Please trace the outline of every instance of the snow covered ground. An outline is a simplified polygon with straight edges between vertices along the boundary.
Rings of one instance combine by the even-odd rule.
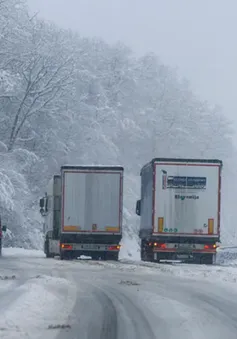
[[[20,261],[26,257],[30,259],[43,257],[44,255],[42,251],[26,250],[19,248],[5,248],[3,251],[3,256],[0,260],[0,335],[0,339],[36,338],[34,339],[48,338],[52,339],[57,335],[60,328],[65,322],[72,309],[75,302],[75,297],[76,291],[75,287],[71,283],[69,288],[68,280],[63,278],[52,276],[50,274],[37,274],[25,272],[20,265],[18,271],[8,267],[8,258],[15,258]]]
[[[179,278],[183,281],[192,280],[194,284],[203,284],[211,282],[229,291],[237,291],[237,249],[233,248],[219,250],[218,255],[219,265],[214,266],[177,264],[170,265],[166,264],[145,263],[137,260],[130,260],[124,259],[119,262],[98,262],[89,260],[74,262],[70,262],[50,259],[46,260],[42,251],[26,250],[19,248],[4,248],[3,256],[0,260],[0,339],[14,339],[18,338],[55,339],[63,326],[67,331],[68,317],[74,307],[80,287],[78,281],[78,277],[84,278],[81,272],[95,275],[96,280],[101,273],[104,278],[103,270],[110,273],[114,279],[123,275],[139,280],[142,276],[148,281],[156,281],[157,277],[171,281],[170,276]],[[70,272],[72,268],[78,272],[79,276],[74,280]],[[16,270],[12,269],[15,262]],[[63,271],[65,276],[60,276]]]
[[[21,248],[15,248],[10,247],[6,248],[3,248],[3,256],[12,257],[45,257],[44,252],[39,250],[32,250]]]
[[[145,262],[138,261],[137,255],[135,256],[135,260],[125,259],[121,259],[120,263],[104,262],[91,262],[92,265],[104,266],[124,271],[125,270],[129,270],[134,272],[143,270],[144,273],[149,274],[156,273],[162,274],[169,275],[191,279],[204,281],[203,280],[214,282],[213,281],[221,283],[232,283],[229,287],[233,287],[237,289],[237,248],[223,248],[218,251],[217,256],[217,265],[204,265],[184,264],[180,263],[170,264],[161,264]]]
[[[46,332],[50,327],[63,323],[67,317],[71,310],[71,306],[74,302],[69,298],[65,298],[65,294],[57,293],[58,288],[67,290],[68,286],[66,279],[55,278],[47,276],[38,276],[17,287],[18,296],[16,298],[5,311],[1,309],[0,326],[0,335],[1,339],[6,338],[22,338],[26,335],[31,338],[41,338],[43,332]],[[64,310],[64,312],[57,315],[57,309]],[[57,316],[57,323],[55,323],[55,313]],[[41,329],[41,333],[39,333],[37,329]],[[49,338],[52,338],[51,333]]]

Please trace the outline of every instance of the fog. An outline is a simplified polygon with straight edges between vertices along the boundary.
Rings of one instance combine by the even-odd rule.
[[[214,104],[220,104],[223,108],[225,115],[234,120],[234,125],[237,130],[237,100],[235,95],[237,70],[236,66],[237,54],[237,47],[235,43],[235,33],[237,29],[237,0],[208,0],[190,1],[180,0],[147,0],[52,0],[28,0],[32,12],[38,12],[38,15],[46,19],[51,20],[64,27],[76,30],[83,36],[99,36],[111,43],[121,40],[129,46],[138,55],[152,51],[159,55],[163,62],[177,68],[180,75],[188,78],[194,91],[200,97]]]

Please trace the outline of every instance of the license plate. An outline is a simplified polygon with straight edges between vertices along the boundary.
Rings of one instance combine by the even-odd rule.
[[[84,243],[83,248],[88,249],[94,249],[98,248],[98,245],[90,244],[85,244]]]
[[[192,249],[192,245],[184,244],[179,244],[178,250],[187,251],[191,251]]]
[[[189,248],[193,245],[189,244],[184,244],[186,243],[182,244],[179,244],[179,247],[184,248]]]
[[[190,258],[190,255],[186,254],[177,254],[177,258],[182,259],[186,259]]]

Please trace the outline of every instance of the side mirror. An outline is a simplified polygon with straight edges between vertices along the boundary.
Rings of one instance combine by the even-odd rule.
[[[44,200],[46,199],[42,198],[41,197],[39,205],[41,209],[44,208]]]
[[[138,200],[136,203],[136,213],[139,217],[141,214],[141,200]]]
[[[44,215],[45,213],[45,211],[42,207],[40,210],[41,215]]]
[[[7,228],[6,225],[3,225],[2,227],[2,231],[5,232],[6,232]]]

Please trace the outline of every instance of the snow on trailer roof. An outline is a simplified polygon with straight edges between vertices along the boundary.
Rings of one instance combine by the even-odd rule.
[[[124,169],[125,168],[120,165],[68,165],[70,164],[61,166],[61,170],[78,169],[87,169],[102,170],[100,169],[107,170],[119,170],[123,171]]]
[[[140,175],[142,172],[147,166],[152,165],[156,162],[174,162],[191,163],[216,163],[221,165],[222,167],[223,163],[222,160],[216,159],[206,159],[184,158],[153,158],[152,160],[143,166],[140,172]]]

